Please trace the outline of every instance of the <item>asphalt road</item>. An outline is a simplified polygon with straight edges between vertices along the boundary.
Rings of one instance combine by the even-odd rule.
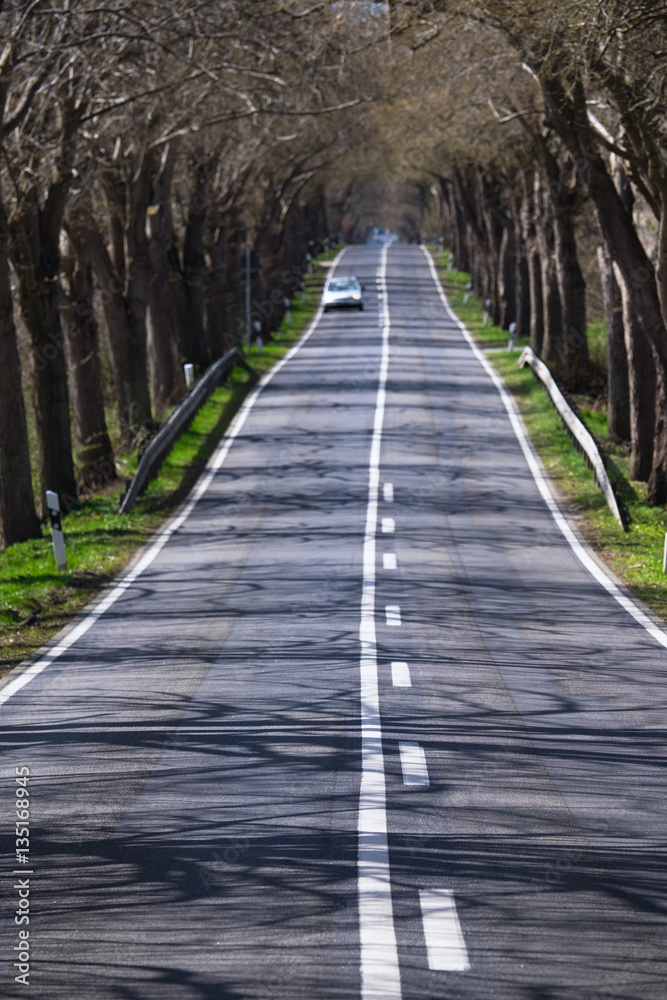
[[[366,311],[323,315],[310,338],[263,389],[202,496],[148,565],[72,645],[1,706],[3,876],[1,996],[62,1000],[344,1000],[663,1000],[667,995],[667,787],[665,743],[667,651],[613,599],[577,558],[540,495],[499,393],[444,307],[421,248],[348,248],[337,267],[366,283]],[[15,768],[30,768],[30,866],[15,863]],[[21,929],[29,929],[29,988],[13,979]],[[29,899],[29,925],[13,921],[22,896]]]

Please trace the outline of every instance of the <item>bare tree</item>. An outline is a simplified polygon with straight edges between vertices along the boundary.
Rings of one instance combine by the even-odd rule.
[[[75,246],[63,230],[61,241],[61,291],[60,310],[69,378],[77,456],[78,473],[81,484],[88,489],[98,488],[116,477],[114,457],[107,429],[100,373],[97,324],[93,306],[93,281],[91,263],[77,251]]]

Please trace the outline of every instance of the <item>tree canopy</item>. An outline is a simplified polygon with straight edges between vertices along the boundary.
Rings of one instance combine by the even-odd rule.
[[[540,0],[240,0],[93,3],[88,0],[1,0],[0,80],[0,530],[4,545],[38,533],[27,425],[35,423],[39,493],[48,488],[74,499],[85,485],[115,476],[114,450],[140,440],[183,393],[182,361],[204,366],[246,335],[241,260],[248,245],[262,265],[252,293],[264,337],[276,326],[309,249],[336,233],[362,241],[375,224],[388,224],[410,241],[443,234],[501,324],[519,323],[537,350],[574,385],[591,371],[586,336],[593,277],[601,279],[619,350],[610,351],[610,423],[632,441],[634,470],[656,504],[667,501],[667,127],[667,5],[661,0],[570,0],[556,5]],[[30,407],[25,411],[17,331],[29,347]],[[100,352],[111,370],[115,414],[101,396]]]

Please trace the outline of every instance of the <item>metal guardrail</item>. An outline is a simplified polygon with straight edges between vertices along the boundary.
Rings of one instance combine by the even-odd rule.
[[[523,351],[517,364],[522,367],[529,366],[545,387],[566,428],[573,438],[576,444],[584,454],[609,507],[614,516],[625,529],[628,523],[627,513],[622,509],[607,473],[603,458],[597,445],[591,434],[570,407],[554,380],[548,368],[534,353],[528,346]]]
[[[139,461],[137,469],[121,502],[120,513],[129,513],[140,494],[144,491],[151,480],[156,477],[161,466],[178,437],[182,434],[215,387],[223,381],[237,365],[241,365],[254,374],[240,350],[234,347],[207,369],[190,393],[179,405],[160,429],[149,441]]]

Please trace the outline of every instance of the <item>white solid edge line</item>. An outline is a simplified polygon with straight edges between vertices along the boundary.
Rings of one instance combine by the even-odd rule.
[[[471,966],[455,903],[454,894],[449,890],[431,889],[419,891],[424,934],[427,950],[429,968],[434,971],[468,971]]]
[[[4,704],[14,695],[77,642],[151,564],[174,533],[181,527],[210,485],[216,472],[220,469],[235,439],[243,427],[252,408],[263,390],[272,379],[309,339],[318,325],[323,313],[321,300],[314,317],[302,335],[282,359],[263,376],[244,402],[232,421],[225,436],[218,446],[189,497],[167,526],[156,534],[155,538],[130,572],[110,587],[88,614],[40,658],[26,667],[16,676],[9,675],[10,680],[0,688],[0,705]],[[347,248],[343,248],[332,262],[330,273],[334,271]]]
[[[380,457],[388,372],[390,323],[386,292],[387,246],[382,249],[379,274],[381,290],[382,348],[369,466],[367,513],[363,549],[363,570],[360,624],[360,644],[361,773],[358,821],[358,891],[360,946],[361,1000],[401,1000],[402,993],[391,891],[386,810],[386,790],[380,709],[375,616],[376,535],[377,531]]]
[[[398,687],[412,687],[410,671],[408,663],[404,661],[391,661],[392,685]]]
[[[422,245],[422,249],[430,267],[431,274],[445,309],[462,332],[475,356],[490,377],[499,393],[536,485],[556,524],[580,562],[617,603],[663,647],[667,649],[667,634],[652,621],[633,600],[623,593],[613,580],[601,568],[575,534],[558,505],[548,482],[534,453],[518,409],[501,378],[475,343],[469,331],[453,312],[438,278],[433,261],[426,247]]]
[[[410,786],[428,786],[430,782],[424,749],[417,742],[399,742],[399,752],[404,784]]]

